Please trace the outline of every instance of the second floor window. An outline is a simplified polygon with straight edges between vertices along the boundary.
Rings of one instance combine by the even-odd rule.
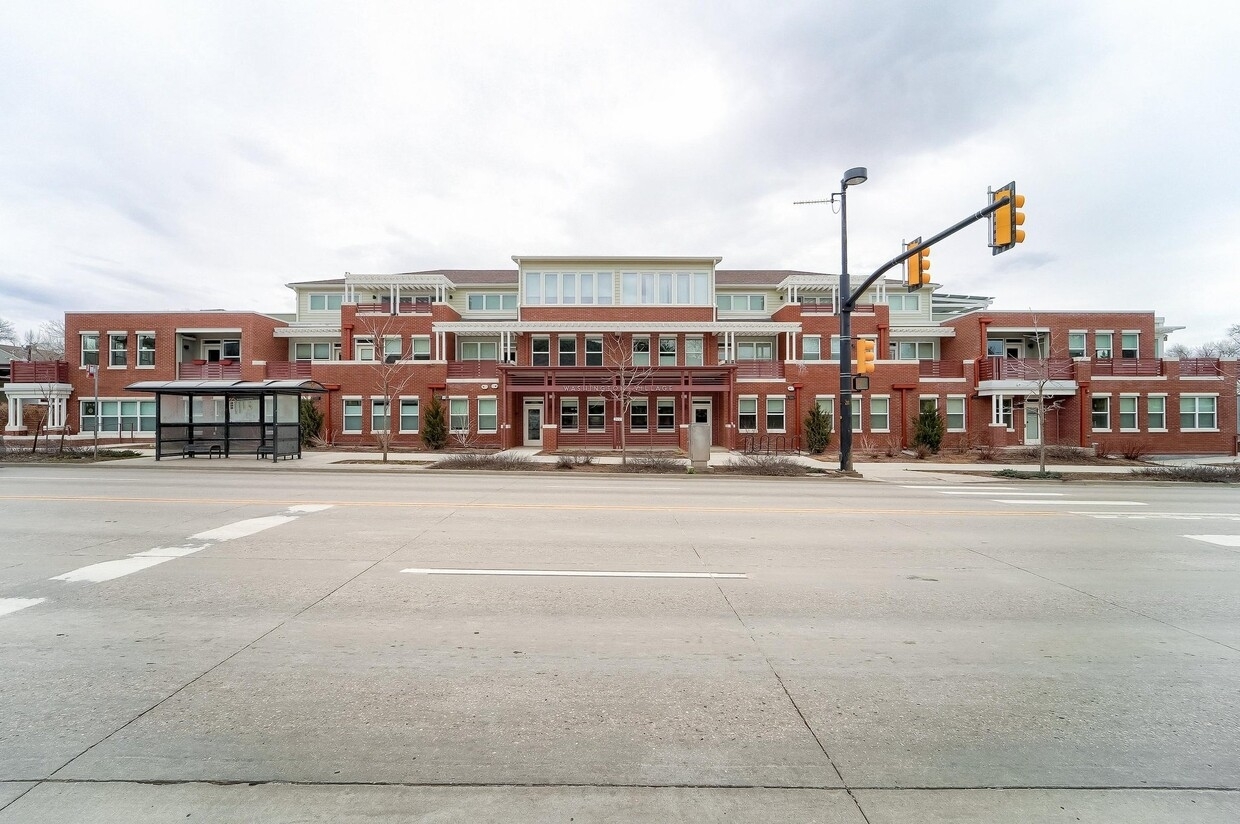
[[[509,311],[515,311],[517,307],[517,295],[505,293],[470,293],[467,298],[467,306],[470,311],[484,311],[488,312]]]
[[[576,366],[576,350],[577,342],[575,336],[558,336],[558,365],[562,367],[571,367]]]
[[[550,367],[550,337],[536,337],[531,340],[531,364],[535,366]]]
[[[1102,359],[1109,359],[1113,357],[1113,334],[1109,332],[1099,332],[1095,334],[1095,357]]]
[[[659,350],[658,361],[660,366],[672,366],[676,365],[677,357],[677,338],[660,337],[659,340]]]
[[[1068,357],[1073,358],[1079,358],[1086,357],[1086,333],[1082,332],[1073,332],[1068,334]]]
[[[155,335],[150,333],[141,333],[137,335],[137,365],[143,367],[153,367],[155,364]]]
[[[649,338],[643,338],[634,337],[632,341],[632,366],[650,366],[650,342]]]
[[[122,367],[127,365],[127,335],[109,335],[109,366],[118,367]]]
[[[96,334],[82,334],[81,340],[82,366],[97,366],[99,363],[99,336]]]
[[[821,338],[818,336],[807,336],[802,339],[802,359],[805,361],[817,361],[821,360]]]
[[[309,297],[309,307],[311,311],[339,311],[341,307],[343,295],[337,294],[311,294]]]
[[[724,312],[760,312],[765,310],[765,296],[760,294],[718,294],[716,298],[718,310]]]
[[[1138,358],[1139,346],[1138,348],[1139,338],[1138,333],[1123,333],[1121,336],[1121,358]]]
[[[703,338],[699,337],[688,337],[685,342],[685,366],[704,366],[704,345]]]
[[[603,339],[600,337],[586,337],[585,342],[585,366],[603,366]]]

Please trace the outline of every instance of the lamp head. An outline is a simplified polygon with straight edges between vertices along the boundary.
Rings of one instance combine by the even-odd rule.
[[[868,173],[866,167],[855,167],[846,171],[841,182],[842,187],[854,186],[865,182],[868,178]]]

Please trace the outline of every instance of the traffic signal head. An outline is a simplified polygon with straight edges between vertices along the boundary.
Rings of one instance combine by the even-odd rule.
[[[991,214],[991,242],[992,254],[998,254],[1011,248],[1025,240],[1025,231],[1019,228],[1024,223],[1025,215],[1020,209],[1024,207],[1025,197],[1016,192],[1015,182],[1012,182],[991,193],[992,203],[1006,197],[1008,202]]]
[[[856,344],[856,348],[857,374],[869,374],[874,372],[875,364],[876,342],[871,339],[859,339]]]
[[[917,290],[930,283],[930,276],[928,271],[930,267],[930,248],[926,247],[916,254],[906,259],[906,284],[909,291]],[[920,237],[906,244],[906,250],[915,247],[921,243]]]

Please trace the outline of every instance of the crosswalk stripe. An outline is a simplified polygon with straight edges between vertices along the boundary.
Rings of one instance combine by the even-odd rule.
[[[1240,548],[1240,535],[1186,535],[1182,537],[1230,548],[1233,547]]]

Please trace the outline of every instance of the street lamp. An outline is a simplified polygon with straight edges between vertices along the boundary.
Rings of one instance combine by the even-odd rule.
[[[840,471],[852,471],[851,449],[852,445],[852,386],[851,363],[852,352],[851,329],[851,288],[848,267],[846,191],[849,186],[859,185],[868,179],[867,168],[855,167],[845,171],[841,181],[840,203],[841,225],[841,272],[839,284],[840,302],[840,327],[839,354],[841,411],[840,426]]]

